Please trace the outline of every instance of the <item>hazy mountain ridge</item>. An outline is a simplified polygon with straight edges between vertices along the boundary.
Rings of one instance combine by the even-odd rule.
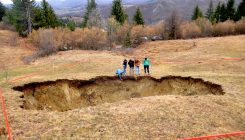
[[[136,7],[140,7],[141,10],[145,19],[146,23],[154,23],[160,20],[163,20],[174,10],[178,11],[180,15],[183,19],[191,19],[192,12],[195,6],[199,4],[204,14],[209,5],[210,0],[123,0],[124,7],[130,18],[131,19],[135,11]],[[86,6],[87,0],[50,0],[50,3],[54,8],[59,16],[78,16],[82,17],[83,13],[83,9],[84,10]],[[110,15],[110,11],[112,0],[96,0],[97,3],[103,17],[106,18]],[[213,0],[214,6],[216,6],[218,2],[226,2],[226,0]],[[242,0],[236,0],[236,5],[238,5],[238,3]]]

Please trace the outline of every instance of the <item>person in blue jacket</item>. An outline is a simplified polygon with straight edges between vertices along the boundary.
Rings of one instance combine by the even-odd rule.
[[[117,74],[119,79],[122,81],[123,81],[122,76],[124,73],[124,71],[120,69],[117,69],[116,74]]]
[[[143,61],[144,69],[145,74],[149,73],[148,74],[149,76],[150,73],[150,69],[149,71],[150,64],[150,60],[147,58],[146,57]]]

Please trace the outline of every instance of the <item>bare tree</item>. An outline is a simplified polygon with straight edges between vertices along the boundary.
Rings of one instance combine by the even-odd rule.
[[[173,11],[169,17],[167,18],[166,23],[165,30],[167,33],[168,39],[178,39],[180,36],[180,31],[181,19],[178,13],[179,12]]]

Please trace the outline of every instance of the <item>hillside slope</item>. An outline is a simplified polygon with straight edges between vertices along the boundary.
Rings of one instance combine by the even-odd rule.
[[[245,130],[245,57],[245,35],[233,36],[213,38],[205,38],[190,40],[178,40],[151,42],[144,44],[128,53],[121,52],[101,51],[81,51],[77,50],[64,52],[37,60],[29,65],[16,65],[12,62],[13,67],[8,69],[9,75],[8,82],[4,77],[4,72],[0,70],[0,84],[4,92],[12,132],[15,139],[152,139],[164,139],[169,140],[186,137],[191,137]],[[185,96],[173,95],[153,96],[141,98],[136,98],[110,103],[104,103],[97,106],[83,107],[63,112],[43,110],[29,110],[23,109],[23,93],[14,91],[10,88],[27,83],[61,79],[73,79],[86,80],[99,76],[113,76],[116,69],[121,68],[122,60],[126,58],[137,58],[141,59],[147,56],[151,60],[151,76],[157,78],[172,75],[176,76],[200,78],[206,81],[221,85],[226,95],[203,95]],[[0,113],[0,128],[4,127],[4,122],[3,115]],[[124,85],[119,81],[115,81],[117,85]],[[9,48],[3,46],[2,50],[8,50]],[[70,86],[58,85],[65,88]],[[2,58],[8,57],[6,53]],[[106,80],[102,83],[109,84]],[[16,45],[16,49],[22,49]],[[13,55],[9,51],[5,52]],[[93,93],[93,88],[89,92]],[[150,85],[146,83],[144,86]],[[143,72],[142,65],[141,72]]]

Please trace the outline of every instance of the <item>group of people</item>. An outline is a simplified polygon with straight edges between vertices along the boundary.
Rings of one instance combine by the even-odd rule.
[[[125,76],[127,72],[127,68],[129,65],[130,71],[130,76],[134,76],[134,74],[139,76],[140,74],[140,64],[141,64],[140,60],[136,59],[130,59],[129,62],[126,58],[123,62],[123,70],[119,69],[116,72],[116,73],[121,81],[122,79],[123,81],[122,77],[124,74]],[[150,72],[149,68],[150,66],[150,60],[148,58],[144,58],[143,62],[144,70],[145,74],[148,74],[149,76]]]

